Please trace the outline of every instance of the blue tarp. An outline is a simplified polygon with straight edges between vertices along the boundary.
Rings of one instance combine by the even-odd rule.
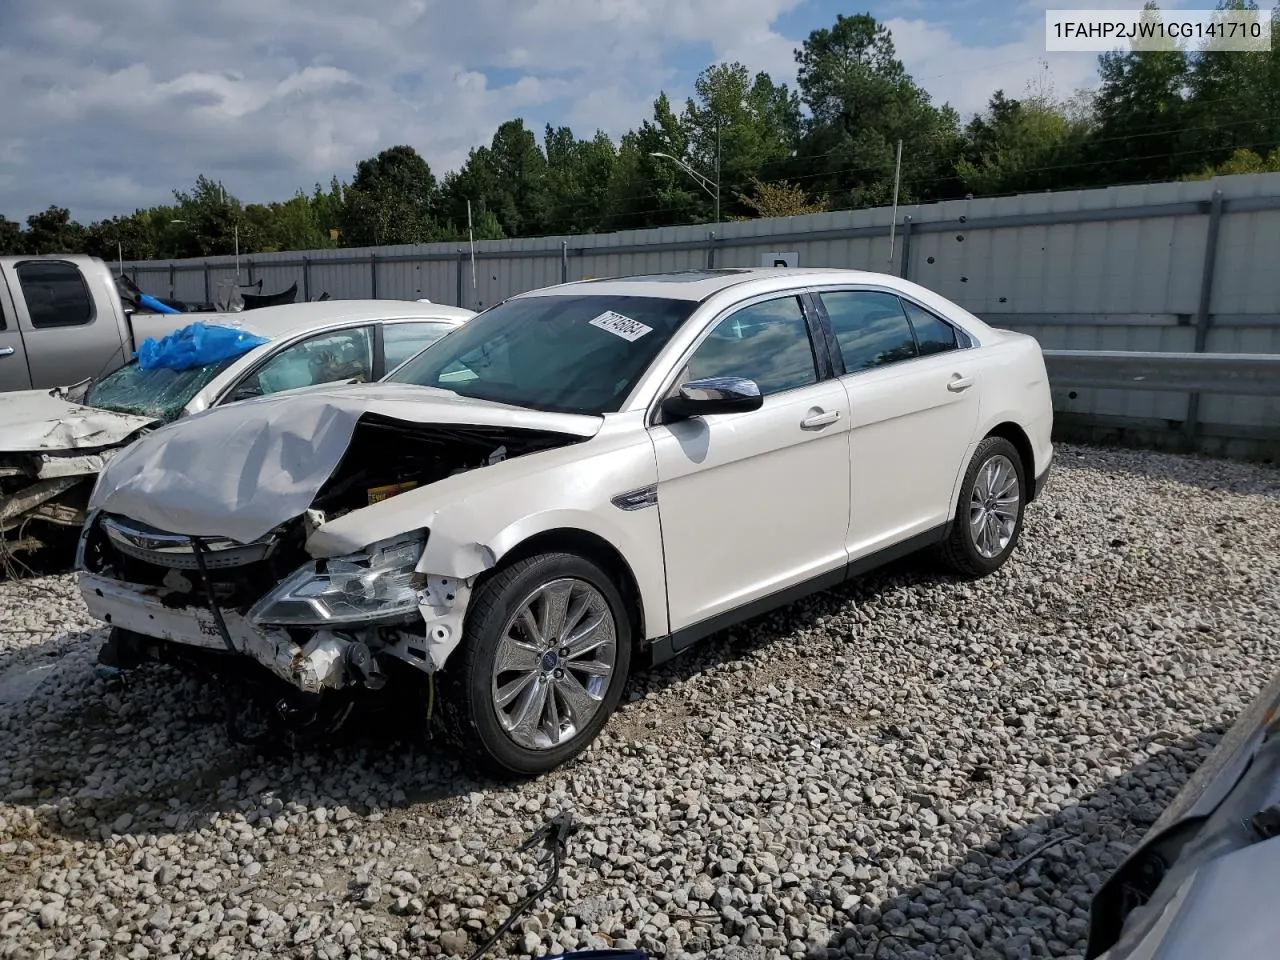
[[[159,340],[148,338],[138,348],[138,367],[144,371],[161,368],[182,371],[239,356],[270,340],[236,328],[206,324],[197,322],[180,329]]]
[[[159,313],[166,314],[176,314],[182,312],[163,303],[149,294],[139,293],[138,300],[140,304]]]

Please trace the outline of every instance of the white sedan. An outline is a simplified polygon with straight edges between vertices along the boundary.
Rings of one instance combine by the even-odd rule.
[[[666,660],[714,631],[917,550],[932,547],[962,576],[986,576],[1004,565],[1017,545],[1025,508],[1044,485],[1052,460],[1050,395],[1042,353],[1034,338],[990,327],[952,302],[900,278],[848,270],[724,269],[573,283],[524,293],[489,309],[376,384],[269,397],[198,415],[157,431],[112,460],[95,491],[81,544],[79,586],[92,614],[116,626],[110,655],[126,660],[142,651],[183,651],[253,664],[283,690],[281,715],[329,725],[354,697],[375,696],[389,679],[417,681],[458,740],[498,772],[520,776],[547,772],[584,749],[615,709],[633,664]]]
[[[142,370],[136,358],[88,383],[63,389],[0,392],[0,554],[44,546],[59,528],[76,529],[84,522],[83,506],[98,472],[108,459],[147,430],[215,406],[291,389],[350,379],[365,381],[377,379],[475,315],[473,311],[449,306],[385,300],[331,300],[274,306],[232,315],[191,315],[190,323],[234,327],[268,342],[224,359],[177,370],[160,367]]]

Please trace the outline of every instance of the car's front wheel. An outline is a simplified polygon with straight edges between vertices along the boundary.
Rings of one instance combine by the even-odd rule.
[[[598,734],[618,704],[627,679],[632,649],[631,623],[622,597],[611,577],[595,563],[570,553],[546,553],[518,561],[487,580],[473,596],[462,643],[443,672],[446,682],[441,705],[463,750],[478,752],[499,775],[530,776],[550,771],[580,753]]]
[[[964,478],[950,535],[942,546],[942,558],[955,572],[968,577],[981,577],[993,573],[1006,562],[1018,543],[1023,523],[1026,483],[1021,458],[1017,450],[1008,439],[993,436],[985,438],[977,447]]]

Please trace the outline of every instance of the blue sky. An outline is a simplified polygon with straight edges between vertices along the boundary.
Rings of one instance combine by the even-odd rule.
[[[794,81],[793,49],[814,29],[832,25],[837,13],[870,12],[892,29],[900,59],[937,102],[948,101],[966,116],[981,109],[996,88],[1018,97],[1032,81],[1064,96],[1096,81],[1096,54],[1045,54],[1044,8],[1095,5],[1054,0],[904,0],[847,6],[830,0],[468,0],[223,0],[213,5],[167,0],[6,0],[0,7],[0,213],[14,219],[58,203],[83,222],[165,201],[204,172],[246,201],[279,200],[336,174],[349,179],[356,162],[394,144],[409,143],[424,155],[438,175],[462,164],[470,147],[488,141],[500,121],[520,115],[538,132],[547,123],[570,125],[581,136],[602,129],[616,137],[646,118],[660,89],[682,104],[698,72],[712,62],[737,60],[782,80]],[[1141,3],[1109,0],[1109,5],[1137,8]]]

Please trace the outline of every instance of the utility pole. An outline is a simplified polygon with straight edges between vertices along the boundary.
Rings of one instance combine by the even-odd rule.
[[[888,272],[892,273],[892,266],[894,258],[894,248],[899,192],[903,142],[900,138],[897,142],[897,153],[890,232],[889,241],[889,268]]]
[[[468,197],[467,202],[468,228],[472,282],[473,290],[473,305],[478,306],[478,302],[475,255],[475,247],[473,227],[471,202]]]
[[[721,200],[721,119],[717,113],[716,122],[716,146],[715,169],[715,219],[717,228],[721,220],[721,212],[720,208]]]

